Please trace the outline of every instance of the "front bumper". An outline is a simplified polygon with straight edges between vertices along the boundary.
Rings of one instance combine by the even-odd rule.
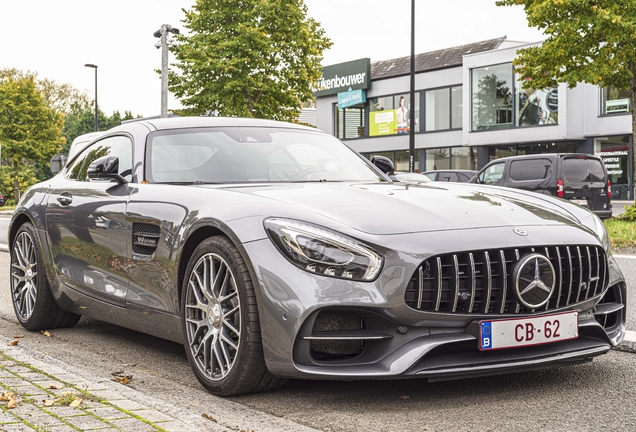
[[[499,228],[472,233],[470,241],[458,235],[459,241],[448,245],[448,233],[413,234],[406,236],[392,236],[392,242],[400,246],[401,251],[384,249],[385,262],[382,272],[375,282],[365,283],[318,276],[301,270],[289,263],[267,238],[242,245],[257,282],[257,294],[265,359],[270,372],[281,377],[323,379],[369,379],[425,377],[431,380],[440,380],[506,373],[552,366],[580,363],[607,352],[622,340],[625,329],[626,286],[617,265],[611,257],[608,262],[610,276],[607,290],[597,296],[562,310],[577,310],[579,314],[579,335],[578,339],[539,346],[485,352],[479,351],[477,336],[472,329],[478,320],[511,317],[504,315],[475,315],[422,312],[409,308],[404,301],[406,285],[418,265],[430,255],[455,250],[471,250],[470,245],[492,243],[492,238],[497,238],[498,247],[514,246],[520,237],[506,235],[512,230]],[[571,242],[592,244],[590,237],[562,227],[536,227],[531,231],[542,233],[534,239],[520,238],[535,244],[549,244],[548,238],[561,238]],[[343,355],[315,355],[316,346],[327,352],[341,350]],[[415,253],[423,244],[436,249]],[[336,323],[332,329],[321,317],[336,317],[326,322]]]

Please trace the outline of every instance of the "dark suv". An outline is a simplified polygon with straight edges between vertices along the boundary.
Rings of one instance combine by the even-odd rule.
[[[482,184],[489,184],[520,189],[556,196],[586,207],[590,209],[601,218],[608,218],[612,216],[611,195],[611,187],[604,164],[598,156],[583,154],[537,154],[497,159],[487,164],[471,182]]]

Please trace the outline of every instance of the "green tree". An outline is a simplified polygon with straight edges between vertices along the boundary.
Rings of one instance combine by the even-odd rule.
[[[536,89],[554,87],[559,83],[565,83],[571,89],[581,82],[605,87],[630,88],[632,112],[636,104],[636,0],[499,0],[496,5],[503,6],[520,5],[524,7],[529,25],[541,29],[547,37],[541,45],[519,50],[518,56],[513,63],[525,82],[524,87]],[[636,143],[636,115],[632,115],[632,134]],[[633,165],[636,173],[636,157]]]
[[[15,202],[19,201],[21,188],[20,181],[20,167],[32,161],[48,161],[54,154],[60,150],[65,141],[62,135],[63,115],[46,105],[41,93],[37,90],[33,77],[19,79],[7,78],[0,79],[0,142],[3,158],[10,159],[13,169],[13,185]]]
[[[41,92],[47,106],[65,114],[69,113],[74,109],[89,109],[92,104],[86,93],[82,92],[72,85],[67,83],[60,83],[54,80],[48,78],[38,79],[37,73],[29,71],[24,71],[13,68],[0,69],[0,80],[11,78],[15,80],[27,78],[33,78],[37,89]]]
[[[312,98],[313,89],[319,79],[323,51],[332,45],[317,21],[307,16],[307,8],[302,0],[197,0],[192,10],[185,10],[184,24],[189,31],[188,35],[181,34],[176,37],[180,44],[171,48],[175,55],[180,73],[169,72],[169,87],[185,107],[181,112],[194,115],[216,112],[224,116],[256,117],[292,121],[297,119],[303,102]]]
[[[65,116],[63,133],[66,139],[66,143],[62,150],[63,153],[67,153],[73,140],[77,137],[84,134],[89,133],[94,131],[94,110],[89,107],[77,107],[77,109],[72,109],[70,113]],[[104,131],[116,126],[120,125],[122,121],[133,119],[141,116],[134,116],[131,111],[124,111],[123,117],[119,111],[115,111],[111,116],[108,116],[98,109],[98,116],[99,130]]]

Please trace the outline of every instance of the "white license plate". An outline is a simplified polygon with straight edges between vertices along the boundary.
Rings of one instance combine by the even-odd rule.
[[[578,338],[578,315],[576,311],[557,314],[547,315],[537,317],[516,319],[517,318],[488,321],[480,321],[480,327],[479,350],[485,350],[520,347],[551,343],[566,340]]]
[[[587,206],[588,204],[586,199],[571,199],[570,201],[573,203],[583,206]]]

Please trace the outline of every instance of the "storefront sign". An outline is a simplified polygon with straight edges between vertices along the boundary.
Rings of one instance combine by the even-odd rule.
[[[383,110],[381,111],[376,111],[370,112],[369,136],[373,136],[392,135],[397,133],[397,121],[396,110]]]
[[[318,88],[314,94],[319,97],[344,92],[350,88],[354,90],[369,88],[370,78],[370,58],[365,58],[352,61],[324,67],[322,71],[323,75],[318,82]]]
[[[338,108],[342,109],[362,103],[366,102],[366,91],[361,89],[357,90],[353,90],[350,88],[347,92],[338,93]]]
[[[608,175],[622,176],[625,171],[622,167],[626,165],[629,154],[628,151],[615,151],[611,152],[602,152],[600,155],[603,162],[607,171]]]

